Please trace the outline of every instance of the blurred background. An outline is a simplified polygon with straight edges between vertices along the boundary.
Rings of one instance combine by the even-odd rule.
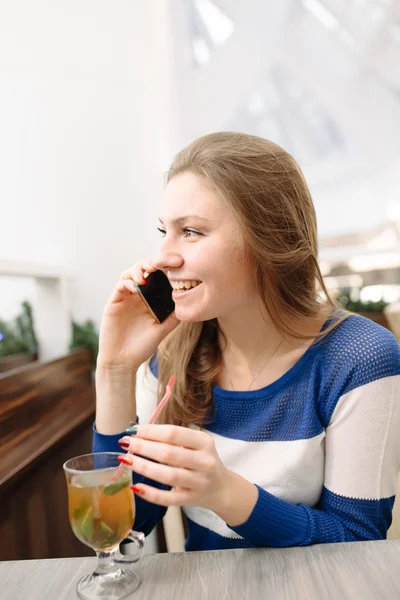
[[[0,0],[0,374],[0,396],[13,404],[0,413],[3,448],[15,449],[15,430],[23,437],[34,422],[49,428],[47,401],[57,410],[55,398],[68,403],[56,413],[65,432],[52,434],[59,450],[72,436],[88,446],[93,410],[92,370],[102,309],[121,271],[145,256],[151,257],[158,245],[157,208],[163,193],[165,173],[175,152],[200,135],[219,130],[244,131],[273,140],[287,149],[301,165],[312,193],[318,217],[320,262],[327,286],[342,304],[385,325],[400,339],[399,309],[400,289],[400,0],[145,0],[68,0]],[[48,526],[47,544],[31,549],[40,532],[32,533],[30,543],[14,532],[16,553],[24,557],[62,553]],[[0,480],[10,491],[22,475],[19,456],[15,472],[3,459]],[[87,407],[79,419],[72,405],[86,387]],[[50,447],[44,444],[38,459],[44,460]],[[82,449],[66,445],[65,455]],[[90,354],[79,354],[82,345],[90,349]],[[13,557],[9,546],[5,557]]]

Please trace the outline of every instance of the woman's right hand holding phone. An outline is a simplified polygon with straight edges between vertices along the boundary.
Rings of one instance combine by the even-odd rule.
[[[138,261],[131,269],[123,272],[104,309],[100,327],[98,360],[96,365],[103,368],[137,370],[140,365],[152,356],[161,342],[179,323],[173,312],[163,323],[157,323],[140,297],[135,287],[145,283],[145,274],[158,270],[149,260]]]
[[[161,342],[179,323],[173,312],[166,320],[158,324],[140,297],[135,286],[145,283],[144,274],[158,270],[149,260],[142,260],[122,274],[104,309],[100,327],[99,346],[96,374],[96,429],[101,434],[115,434],[125,430],[129,423],[136,419],[135,384],[137,371],[140,365],[152,356]]]

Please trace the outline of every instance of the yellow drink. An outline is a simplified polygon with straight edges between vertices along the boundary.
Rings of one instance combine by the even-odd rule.
[[[107,551],[118,545],[127,535],[133,526],[135,515],[135,507],[133,494],[129,487],[131,483],[131,474],[124,471],[115,483],[112,479],[117,469],[100,469],[95,471],[74,475],[68,482],[68,499],[70,524],[77,538],[82,542],[98,552]]]

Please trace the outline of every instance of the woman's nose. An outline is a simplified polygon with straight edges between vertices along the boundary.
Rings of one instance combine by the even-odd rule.
[[[166,271],[171,269],[175,269],[181,267],[183,263],[183,257],[179,253],[166,250],[168,249],[164,247],[159,250],[153,261],[154,266],[161,270]]]

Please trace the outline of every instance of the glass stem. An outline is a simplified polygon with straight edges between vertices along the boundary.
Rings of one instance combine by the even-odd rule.
[[[94,575],[101,575],[109,573],[115,570],[116,565],[112,558],[115,551],[111,550],[113,551],[97,552],[98,563],[95,572],[94,570]]]

